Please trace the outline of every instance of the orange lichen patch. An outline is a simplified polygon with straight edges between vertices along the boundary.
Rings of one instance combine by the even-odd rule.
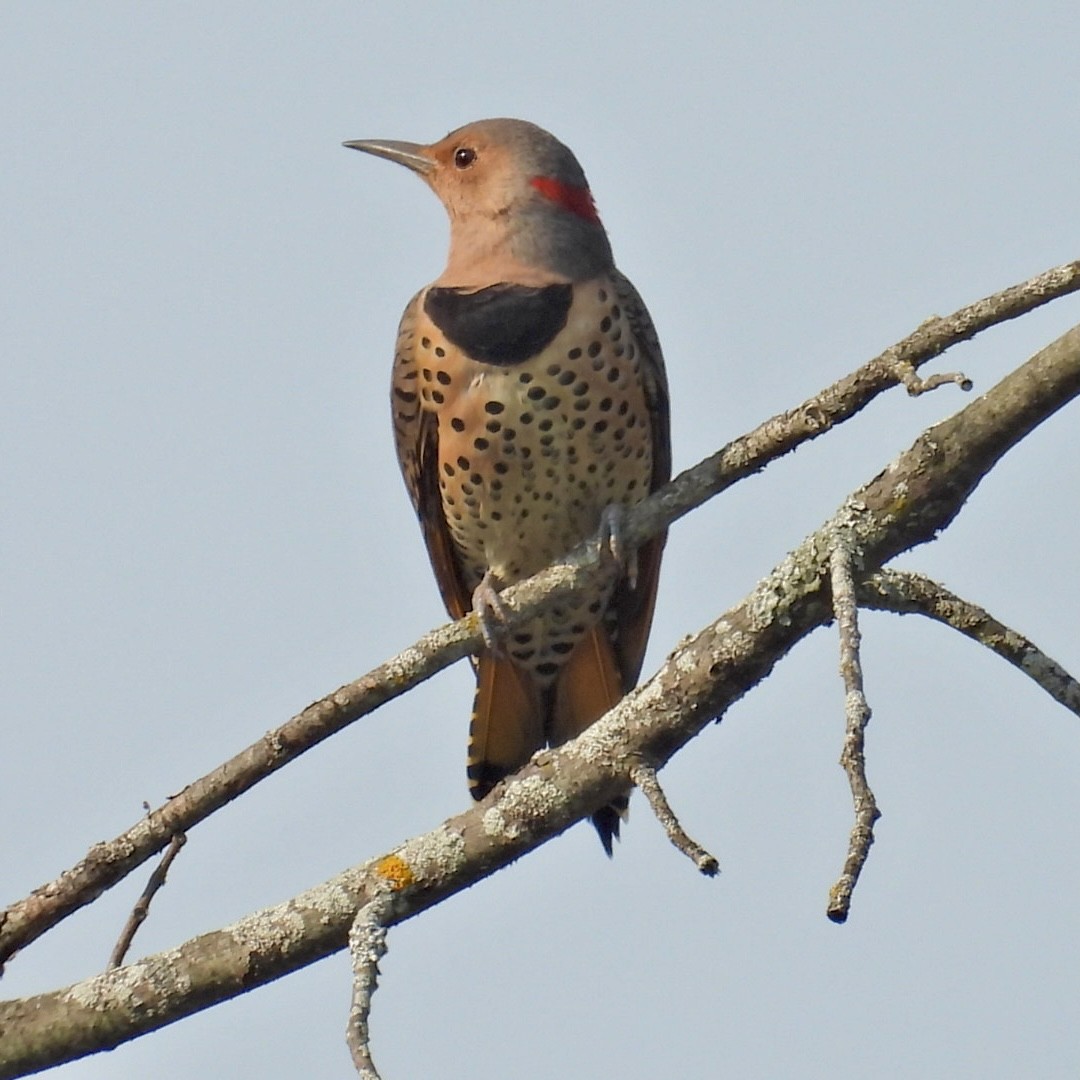
[[[380,860],[375,867],[375,872],[381,877],[390,883],[395,891],[399,891],[408,887],[414,882],[414,876],[409,866],[398,855],[389,855]]]

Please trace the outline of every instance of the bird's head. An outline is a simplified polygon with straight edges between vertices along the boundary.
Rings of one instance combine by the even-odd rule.
[[[389,140],[357,140],[343,145],[400,163],[420,175],[445,205],[451,224],[451,244],[448,265],[439,283],[463,286],[490,284],[494,279],[538,284],[589,279],[612,266],[611,250],[583,171],[573,153],[551,134],[531,123],[511,118],[476,121],[452,132],[443,139],[428,145]]]

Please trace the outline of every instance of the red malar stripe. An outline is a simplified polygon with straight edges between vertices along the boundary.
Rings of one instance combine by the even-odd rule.
[[[600,224],[600,220],[589,189],[575,186],[550,177],[537,176],[531,179],[530,184],[541,194],[565,209],[592,223]]]

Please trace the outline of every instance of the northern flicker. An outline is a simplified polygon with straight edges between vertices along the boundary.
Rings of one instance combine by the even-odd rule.
[[[653,539],[621,564],[611,559],[599,584],[509,633],[501,633],[497,591],[546,567],[600,529],[617,529],[619,509],[634,505],[670,476],[669,396],[661,351],[650,316],[632,284],[617,269],[583,171],[571,151],[545,130],[518,119],[491,119],[470,124],[429,145],[383,140],[350,141],[343,145],[396,162],[419,174],[444,204],[451,222],[447,268],[408,303],[400,324],[392,380],[391,405],[398,458],[446,608],[454,619],[476,609],[489,644],[473,660],[477,680],[467,766],[471,794],[478,799],[545,745],[559,745],[583,731],[636,685],[654,609],[664,536]],[[627,804],[625,797],[595,813],[593,822],[609,855]]]

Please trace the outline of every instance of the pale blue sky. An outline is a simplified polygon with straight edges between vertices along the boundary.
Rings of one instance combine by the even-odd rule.
[[[845,373],[924,320],[1079,255],[1080,24],[1074,4],[571,4],[11,4],[0,13],[2,280],[0,284],[0,658],[5,715],[1,901],[20,897],[293,712],[396,651],[444,617],[391,449],[386,388],[397,319],[408,297],[441,268],[447,234],[442,208],[407,172],[340,148],[343,138],[430,139],[483,115],[521,116],[547,126],[579,153],[622,266],[648,301],[668,355],[677,468]],[[1075,1077],[1080,1070],[1079,723],[1011,669],[954,635],[917,620],[872,616],[864,620],[870,775],[885,815],[847,927],[828,923],[824,903],[845,851],[851,806],[838,758],[844,722],[833,632],[818,633],[662,774],[686,826],[721,859],[723,875],[708,882],[672,851],[640,802],[611,864],[586,825],[392,934],[373,1014],[374,1050],[385,1078],[758,1078]],[[325,745],[194,831],[135,949],[156,951],[286,897],[462,810],[471,675],[463,664]],[[965,403],[950,387],[913,402],[899,393],[683,522],[672,532],[647,674],[686,633],[713,619],[925,426]],[[945,539],[904,559],[988,607],[1080,674],[1075,524],[1080,458],[1075,405],[1046,424],[983,485]],[[348,963],[343,957],[55,1075],[67,1078],[347,1077]],[[7,997],[57,986],[101,969],[145,872],[12,961],[1,988]],[[954,351],[941,367],[963,366],[980,391],[1080,318],[1075,297]]]

